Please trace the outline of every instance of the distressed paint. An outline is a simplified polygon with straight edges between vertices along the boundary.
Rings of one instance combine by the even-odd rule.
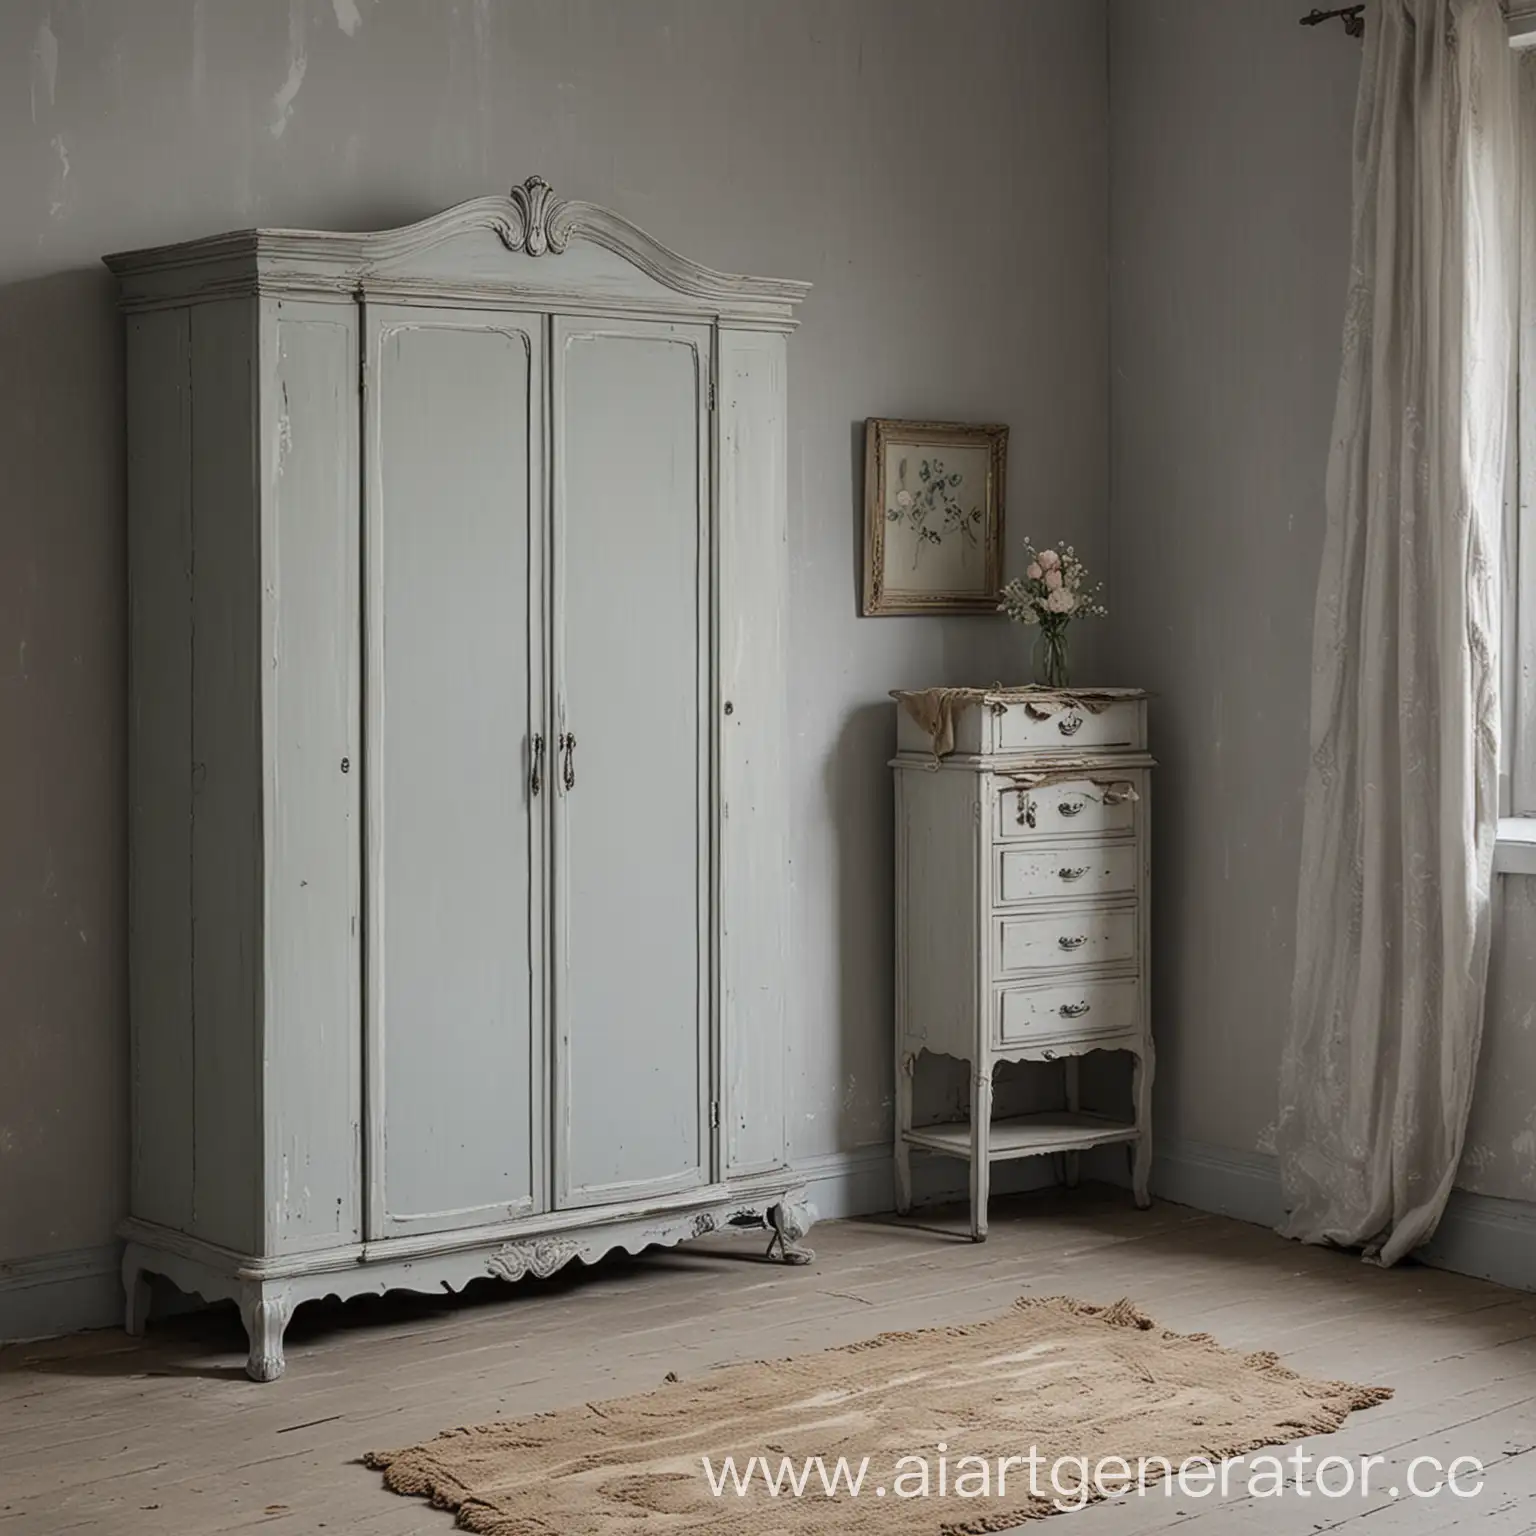
[[[463,1250],[550,1229],[549,1190],[565,1227],[546,1251],[570,1257],[604,1241],[587,1227],[655,1212],[713,1231],[712,1207],[791,1174],[719,1176],[715,1139],[717,838],[735,843],[725,879],[749,879],[781,832],[745,803],[720,816],[715,738],[717,627],[735,623],[736,580],[760,586],[763,570],[716,572],[714,487],[721,446],[713,377],[720,329],[788,331],[805,285],[723,275],[694,265],[604,209],[555,201],[535,178],[509,197],[480,198],[410,228],[365,236],[256,232],[108,258],[130,316],[189,316],[191,356],[193,1211],[185,1233],[136,1214],[124,1273],[130,1329],[144,1324],[144,1269],[180,1275],[192,1255],[204,1294],[239,1300],[258,1381],[282,1374],[282,1337],[307,1259],[323,1271],[387,1260],[415,1242],[421,1285],[435,1286]],[[782,369],[756,401],[737,401],[736,442],[774,439],[784,409]],[[359,838],[366,858],[367,1018],[360,1022]],[[602,262],[566,261],[567,247],[597,242]],[[611,283],[613,261],[629,264],[646,282]],[[359,632],[368,657],[359,741]],[[368,784],[365,826],[359,825],[355,769]],[[645,317],[659,288],[674,317]],[[499,271],[485,262],[487,234],[500,244]]]
[[[956,739],[967,739],[967,715],[982,716],[988,754],[952,754],[936,764],[929,741],[920,741],[896,757],[896,857],[895,1178],[898,1211],[911,1207],[911,1150],[920,1147],[969,1159],[972,1237],[985,1238],[992,1160],[1119,1142],[1135,1143],[1132,1182],[1137,1205],[1146,1206],[1152,1151],[1151,1100],[1154,1052],[1149,1000],[1150,772],[1140,700],[1111,707],[1126,714],[1125,745],[1085,757],[1081,778],[1066,784],[1085,799],[1108,781],[1130,788],[1131,821],[1108,829],[1029,818],[1000,826],[992,808],[1006,785],[1034,771],[1056,782],[1062,773],[1056,733],[1030,732],[1023,705],[971,703],[956,722]],[[1021,1121],[1004,1112],[993,1125],[999,1067],[1008,1062],[1057,1063],[1067,1105]],[[1129,1114],[1080,1120],[1080,1060],[1100,1051],[1126,1053],[1133,1064]],[[970,1103],[939,1121],[915,1113],[915,1088],[941,1057],[967,1063]],[[1016,861],[1046,872],[1047,877],[1012,887],[997,873]],[[1010,929],[1041,929],[1041,942],[1008,946]],[[1094,885],[1093,872],[1124,867],[1124,881]],[[1030,756],[1010,745],[1029,733],[1037,740]],[[1077,1183],[1077,1161],[1068,1155],[1066,1184]],[[1107,929],[1118,937],[1108,943],[1093,943]]]
[[[66,186],[70,171],[70,160],[67,146],[62,134],[56,134],[50,142],[57,164],[53,182],[49,205],[49,218],[58,218],[66,209]]]
[[[193,568],[191,762],[194,1169],[192,1228],[199,1236],[243,1252],[259,1247],[261,1232],[262,944],[262,757],[260,616],[257,304],[252,298],[234,298],[191,307],[192,441],[191,498]]]
[[[12,921],[0,931],[0,972],[14,979],[0,1118],[16,1150],[0,1155],[1,1246],[8,1257],[106,1244],[126,1202],[125,727],[121,327],[97,255],[252,224],[363,229],[432,212],[470,191],[498,190],[529,169],[637,219],[718,268],[791,273],[817,282],[788,364],[793,391],[783,420],[786,520],[782,679],[788,723],[779,773],[786,1033],[784,1110],[797,1160],[888,1141],[891,1093],[890,740],[887,687],[1026,675],[1027,640],[987,619],[897,620],[877,636],[857,615],[855,536],[860,474],[850,426],[871,413],[1009,420],[1016,431],[1009,526],[1028,531],[1042,519],[1099,566],[1106,540],[1106,110],[1101,0],[882,1],[635,0],[615,6],[475,4],[359,3],[364,26],[349,39],[320,0],[310,7],[305,81],[279,138],[268,131],[288,70],[287,7],[140,0],[0,6],[0,177],[12,191],[0,233],[0,338],[11,366],[0,381],[0,453],[12,497],[0,536],[0,656],[9,675],[26,644],[26,673],[0,685],[0,735],[30,744],[1,769],[0,838]],[[932,67],[965,72],[966,112],[917,111],[889,85]],[[60,47],[56,97],[31,116],[31,51],[45,14]],[[968,216],[966,241],[924,225],[899,189],[928,185]],[[64,215],[49,218],[58,133],[72,162]],[[1092,679],[1100,639],[1090,634],[1078,663]],[[800,81],[795,112],[783,111],[783,80]],[[965,1090],[946,1081],[935,1105]]]
[[[777,1227],[776,1216],[787,1211],[801,1234],[814,1218],[806,1203],[806,1186],[787,1172],[743,1178],[729,1190],[717,1185],[665,1206],[618,1205],[607,1209],[601,1222],[572,1230],[558,1215],[538,1217],[500,1230],[488,1227],[445,1249],[440,1240],[399,1238],[370,1245],[364,1263],[362,1248],[307,1255],[233,1272],[228,1254],[193,1239],[176,1237],[129,1219],[125,1224],[121,1274],[127,1301],[126,1332],[141,1335],[146,1322],[150,1274],[164,1275],[183,1292],[210,1301],[235,1300],[250,1341],[246,1372],[255,1381],[273,1381],[285,1373],[282,1335],[296,1307],[307,1300],[385,1294],[390,1291],[458,1292],[475,1279],[520,1280],[529,1274],[547,1278],[574,1260],[590,1265],[616,1251],[636,1255],[657,1245],[669,1246],[708,1234],[746,1231],[758,1236]]]
[[[544,1209],[542,869],[534,828],[546,802],[529,791],[543,646],[530,625],[529,602],[538,582],[543,429],[544,330],[535,316],[369,303],[367,310],[367,644],[368,923],[369,1237],[480,1226]]]
[[[711,1177],[709,1128],[712,941],[713,711],[708,708],[714,600],[711,498],[710,327],[666,322],[573,319],[555,316],[552,351],[554,740],[575,744],[552,754],[556,1204],[577,1207],[697,1186]],[[732,621],[734,589],[718,593],[723,623]]]
[[[354,306],[269,299],[260,311],[261,577],[261,681],[263,722],[264,1025],[262,1114],[264,1251],[279,1253],[355,1240],[361,1235],[360,1143],[362,1114],[360,721],[359,514],[357,315]]]
[[[348,37],[354,37],[362,26],[362,17],[356,0],[331,0],[337,26]]]
[[[308,69],[308,55],[306,47],[306,0],[290,0],[289,13],[287,75],[272,99],[272,114],[269,130],[273,138],[281,138],[286,129]]]
[[[40,100],[46,112],[55,106],[59,57],[58,39],[52,28],[52,16],[45,16],[38,24],[31,54],[30,73],[30,107],[32,124],[38,124]]]
[[[728,620],[720,625],[717,696],[714,702],[719,782],[721,1084],[723,1150],[727,1172],[746,1173],[782,1166],[786,1159],[786,970],[789,950],[786,659],[785,606],[780,598],[787,585],[785,462],[786,359],[784,338],[768,333],[725,331],[718,342],[719,479],[718,484],[718,569],[722,586],[738,595]],[[732,815],[757,829],[747,843],[734,837]],[[737,860],[754,861],[738,871]]]

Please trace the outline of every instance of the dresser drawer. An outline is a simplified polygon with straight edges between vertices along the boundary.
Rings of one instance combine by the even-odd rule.
[[[1070,705],[1058,708],[1037,703],[1011,702],[991,715],[994,751],[1001,753],[1053,753],[1113,750],[1134,750],[1144,746],[1142,701],[1128,699],[1101,704],[1096,710]]]
[[[1136,960],[1138,915],[1134,906],[1116,909],[1062,910],[1054,913],[1011,916],[994,919],[996,970],[999,975],[1128,964]]]
[[[997,1038],[1005,1044],[1131,1034],[1139,1027],[1139,980],[1128,979],[1107,981],[1074,981],[1039,987],[1009,987],[997,992]]]
[[[1130,780],[1107,776],[1052,783],[1036,788],[1022,788],[1000,779],[994,798],[994,834],[999,840],[1046,839],[1068,834],[1108,837],[1130,835],[1135,827],[1134,787]]]
[[[1000,906],[1040,900],[1132,894],[1137,888],[1139,848],[1134,841],[1121,843],[1082,843],[1070,845],[1004,847],[996,853],[995,900]]]

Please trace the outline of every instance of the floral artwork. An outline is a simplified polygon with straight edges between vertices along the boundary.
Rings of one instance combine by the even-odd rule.
[[[875,614],[995,611],[999,595],[1001,530],[1006,427],[907,422],[873,419],[866,426],[866,557],[864,613]]]
[[[1037,550],[1026,535],[1024,545],[1027,562],[1024,576],[1008,582],[1002,590],[999,609],[1015,622],[1040,628],[1035,647],[1036,680],[1049,687],[1062,688],[1069,685],[1068,627],[1074,619],[1108,616],[1101,601],[1102,583],[1090,585],[1087,571],[1071,544]]]
[[[938,456],[918,460],[914,489],[908,485],[909,458],[903,456],[898,465],[898,487],[886,513],[887,522],[905,525],[912,534],[912,562],[915,569],[925,554],[942,545],[947,538],[959,538],[957,553],[962,564],[979,546],[984,514],[961,470],[948,468]]]

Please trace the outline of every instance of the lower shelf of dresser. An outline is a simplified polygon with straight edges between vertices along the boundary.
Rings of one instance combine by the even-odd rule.
[[[998,1161],[1135,1141],[1139,1134],[1135,1125],[1084,1112],[1048,1111],[992,1120],[990,1127],[988,1160]],[[967,1124],[914,1127],[903,1134],[903,1140],[910,1146],[969,1160],[971,1153],[971,1127]]]

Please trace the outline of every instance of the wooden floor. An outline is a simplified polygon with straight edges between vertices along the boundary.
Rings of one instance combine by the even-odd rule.
[[[1391,1384],[1396,1399],[1353,1418],[1325,1451],[1404,1464],[1415,1455],[1478,1456],[1488,1468],[1484,1493],[1474,1500],[1189,1499],[1155,1494],[1062,1517],[1073,1536],[1120,1536],[1179,1528],[1182,1536],[1333,1531],[1359,1536],[1456,1531],[1502,1536],[1536,1533],[1536,1297],[1424,1268],[1379,1271],[1347,1257],[1285,1243],[1266,1231],[1164,1204],[1139,1214],[1119,1192],[1087,1190],[995,1203],[990,1240],[978,1247],[941,1228],[869,1219],[816,1228],[817,1263],[803,1270],[762,1263],[756,1239],[721,1238],[510,1289],[489,1284],[462,1298],[395,1298],[302,1310],[289,1332],[287,1377],[267,1387],[243,1378],[244,1339],[232,1310],[155,1323],[142,1345],[112,1331],[0,1350],[0,1536],[99,1531],[119,1536],[177,1536],[262,1528],[276,1536],[332,1530],[367,1536],[450,1536],[452,1516],[390,1493],[355,1459],[367,1449],[409,1444],[444,1428],[633,1392],[726,1361],[808,1351],[892,1329],[986,1318],[1027,1292],[1109,1300],[1128,1295],[1171,1328],[1208,1331],[1232,1347],[1274,1349],[1303,1373]],[[954,1508],[935,1503],[934,1531]]]

